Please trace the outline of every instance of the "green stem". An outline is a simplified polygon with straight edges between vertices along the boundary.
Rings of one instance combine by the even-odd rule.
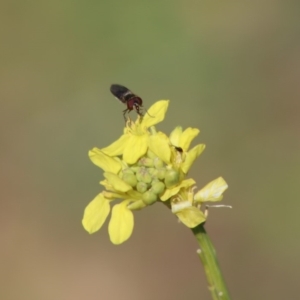
[[[229,292],[228,291],[217,260],[216,252],[204,228],[204,224],[203,223],[191,229],[196,238],[198,242],[200,248],[197,252],[203,264],[206,275],[209,285],[209,289],[214,300],[230,300]]]

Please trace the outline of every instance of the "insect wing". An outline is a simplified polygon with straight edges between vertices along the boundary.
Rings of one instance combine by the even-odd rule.
[[[121,85],[116,84],[112,84],[110,88],[111,93],[118,99],[122,102],[125,103],[126,103],[129,97],[128,96],[133,94],[129,89]]]

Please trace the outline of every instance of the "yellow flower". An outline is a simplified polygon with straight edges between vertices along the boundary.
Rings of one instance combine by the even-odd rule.
[[[113,206],[111,218],[109,224],[109,233],[111,242],[117,245],[122,243],[128,239],[131,235],[133,230],[134,222],[133,215],[132,211],[127,208],[127,206],[130,201],[126,200],[120,203]],[[102,226],[108,216],[110,209],[110,200],[105,197],[102,192],[91,201],[85,209],[83,218],[82,223],[85,229],[91,234],[99,230]]]
[[[183,224],[190,228],[193,228],[202,223],[205,222],[206,218],[204,214],[198,207],[194,206],[193,195],[193,189],[189,188],[184,188],[178,194],[171,199],[171,205],[172,213],[176,215]]]
[[[91,234],[97,231],[101,228],[109,214],[110,210],[110,206],[111,202],[117,198],[120,199],[125,199],[117,204],[113,205],[111,217],[109,224],[109,234],[111,242],[117,245],[122,243],[128,239],[132,235],[134,220],[132,211],[128,208],[128,204],[132,202],[138,201],[142,196],[130,191],[127,192],[108,192],[104,191],[95,197],[87,206],[84,212],[82,223],[85,230]],[[123,188],[127,185],[123,183]]]
[[[178,194],[181,189],[187,189],[195,184],[195,181],[192,179],[185,179],[185,176],[197,157],[202,153],[205,148],[204,144],[197,145],[188,151],[188,150],[193,139],[198,135],[200,131],[195,128],[188,128],[184,131],[182,131],[182,127],[178,126],[171,133],[169,139],[165,136],[165,145],[162,146],[162,138],[159,139],[157,134],[150,137],[150,143],[152,140],[152,148],[163,149],[162,153],[163,152],[166,156],[164,160],[169,166],[166,168],[172,170],[172,172],[169,171],[170,177],[171,178],[170,183],[166,182],[166,186],[167,188],[164,193],[160,198],[163,202],[169,199],[174,195]],[[155,141],[156,143],[156,147],[154,147]],[[169,151],[165,150],[168,148]]]
[[[200,133],[200,130],[198,129],[189,127],[184,131],[182,131],[182,127],[178,126],[171,132],[170,137],[170,141],[173,146],[180,148],[186,153],[189,148],[190,144],[195,137]]]
[[[136,163],[139,158],[143,156],[147,152],[148,146],[148,139],[150,134],[148,128],[160,122],[164,119],[168,107],[169,101],[167,100],[162,100],[157,102],[149,108],[148,112],[141,118],[139,117],[136,122],[128,121],[124,130],[124,134],[116,141],[109,146],[105,148],[101,149],[104,153],[110,156],[118,156],[122,155],[123,160],[128,164],[132,164]]]
[[[188,227],[192,228],[206,221],[206,217],[204,213],[200,210],[201,203],[208,201],[220,201],[223,197],[223,192],[229,187],[225,181],[221,176],[209,183],[203,188],[194,195],[194,188],[185,187],[181,188],[179,193],[174,194],[171,198],[171,205],[172,211],[180,220],[184,224]]]
[[[133,220],[133,213],[127,207],[129,203],[137,201],[143,196],[134,190],[131,186],[119,177],[120,171],[122,167],[122,163],[116,158],[110,157],[105,154],[99,149],[94,149],[88,153],[93,163],[105,170],[104,177],[107,178],[99,183],[106,187],[106,191],[104,191],[98,195],[89,203],[84,212],[82,223],[84,228],[91,234],[97,231],[101,228],[109,214],[110,210],[110,203],[116,199],[123,199],[122,202],[113,206],[111,218],[109,224],[109,230],[110,240],[115,244],[120,244],[127,240],[132,235],[134,221]]]
[[[199,129],[190,127],[183,131],[182,132],[182,127],[178,126],[171,132],[170,137],[170,143],[176,148],[182,150],[182,155],[176,151],[173,157],[173,161],[175,165],[179,166],[181,170],[186,175],[197,157],[202,153],[205,148],[205,144],[199,144],[194,147],[188,151],[191,143],[196,136],[200,133]]]
[[[133,232],[134,222],[133,211],[142,209],[157,202],[166,202],[171,208],[172,213],[176,215],[183,224],[190,228],[197,226],[206,220],[206,216],[200,209],[202,203],[208,201],[221,201],[223,193],[228,187],[223,178],[219,178],[211,182],[194,195],[195,181],[191,178],[186,178],[188,172],[195,160],[205,148],[205,144],[199,144],[189,150],[190,144],[200,131],[195,128],[188,128],[183,131],[181,127],[176,127],[172,132],[169,137],[162,132],[157,132],[153,126],[163,120],[169,103],[166,99],[155,103],[142,118],[138,117],[137,121],[127,121],[124,133],[120,138],[109,146],[102,149],[94,148],[88,153],[92,162],[104,171],[104,180],[99,182],[105,189],[90,202],[85,209],[82,223],[84,228],[91,234],[97,231],[102,227],[110,212],[111,216],[108,227],[110,239],[114,244],[120,244],[127,240]],[[116,205],[115,200],[120,200]]]

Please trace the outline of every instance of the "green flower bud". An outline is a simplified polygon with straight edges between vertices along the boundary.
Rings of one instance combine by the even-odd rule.
[[[152,183],[151,191],[156,194],[159,195],[165,191],[165,184],[163,182],[159,181],[154,181],[156,182]]]
[[[152,181],[152,177],[148,172],[144,177],[144,182],[150,184]]]
[[[122,178],[126,183],[133,187],[135,187],[137,184],[137,179],[135,175],[133,174],[135,173],[131,173],[128,172],[124,173],[123,172]]]
[[[156,172],[156,169],[154,168],[148,167],[150,168],[147,168],[148,173],[153,176]]]
[[[158,182],[161,182],[158,178],[154,177],[151,183],[151,187],[154,183]]]
[[[167,188],[169,188],[176,185],[179,182],[180,178],[180,174],[176,170],[172,169],[166,171],[165,180],[165,184]]]
[[[136,174],[136,177],[138,181],[144,182],[147,183],[151,183],[152,179],[152,176],[148,173],[147,168],[143,167],[142,166]]]
[[[143,193],[147,191],[148,187],[148,185],[146,183],[142,182],[138,182],[136,186],[136,190],[141,193]]]
[[[136,176],[138,181],[142,181],[144,175],[147,171],[146,168],[142,167],[139,167],[139,168],[136,173]]]
[[[154,168],[149,168],[149,173],[152,177],[154,180],[157,176],[158,172],[158,170]]]
[[[155,157],[153,161],[154,165],[155,168],[160,169],[158,168],[163,168],[164,166],[164,164],[162,160],[161,160],[157,157]]]
[[[142,166],[149,167],[153,167],[154,163],[153,165],[153,159],[144,157],[139,160],[139,165]]]
[[[136,166],[133,166],[129,168],[135,173],[137,173],[139,171],[140,167]]]
[[[157,178],[161,180],[165,179],[166,171],[166,169],[162,168],[157,170],[158,171],[156,175]]]
[[[143,194],[142,198],[145,204],[146,203],[148,205],[150,205],[157,201],[158,198],[156,194],[152,192],[148,191]]]
[[[133,202],[128,205],[127,208],[131,210],[139,210],[147,206],[142,200],[138,200],[138,201]]]
[[[133,172],[132,168],[127,168],[123,170],[122,169],[123,174],[134,174],[134,170]]]

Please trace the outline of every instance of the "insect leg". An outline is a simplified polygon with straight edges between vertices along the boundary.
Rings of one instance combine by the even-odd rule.
[[[128,115],[131,110],[127,108],[127,110],[126,108],[123,112],[123,116],[126,124],[127,121],[126,114],[127,113]],[[129,117],[128,116],[128,118],[129,118]]]

